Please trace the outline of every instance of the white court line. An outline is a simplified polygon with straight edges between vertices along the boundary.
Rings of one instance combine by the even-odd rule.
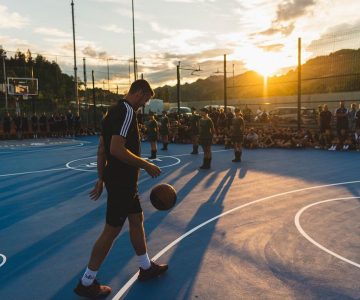
[[[78,161],[85,160],[92,158],[96,158],[98,156],[89,156],[91,157],[87,157],[70,161],[71,162],[66,163],[66,168],[79,171],[90,172],[97,172],[97,169],[94,168],[86,170],[86,169],[79,168],[79,166],[72,167],[71,164]],[[173,159],[176,161],[172,164],[159,167],[161,169],[167,168],[170,167],[177,165],[182,161],[176,157],[172,156],[158,155],[158,159],[165,158],[163,157],[168,157]],[[141,157],[144,159],[147,159],[143,157]],[[147,154],[143,154],[144,156]],[[154,161],[153,160],[149,160],[152,161]],[[81,164],[80,167],[82,166]],[[153,159],[155,160],[157,159]]]
[[[92,172],[97,172],[94,170],[89,170],[79,169],[72,167],[69,166],[70,163],[80,160],[85,159],[91,158],[97,156],[92,156],[88,157],[71,161],[66,164],[66,168],[53,169],[49,169],[36,171],[32,171],[15,173],[5,174],[0,174],[0,177],[23,175],[29,174],[46,172],[62,170],[66,169],[70,169],[79,171]],[[174,164],[167,166],[160,167],[160,169],[166,168],[179,164],[181,161],[175,157],[182,156],[189,156],[192,154],[178,154],[180,155],[165,156],[161,156],[162,157],[169,157],[173,158],[177,160]],[[215,152],[219,152],[228,151],[230,150],[220,150],[216,151],[212,151]],[[38,151],[26,151],[29,152],[40,152]],[[71,147],[67,147],[68,150]],[[73,146],[76,147],[80,147],[78,146]],[[11,153],[13,152],[9,152],[7,153]],[[160,155],[159,154],[159,157],[160,159]],[[60,149],[55,149],[58,150]],[[1,155],[1,150],[0,153]]]
[[[333,201],[337,201],[353,199],[359,199],[360,197],[347,197],[343,198],[338,198],[321,201],[308,205],[304,207],[300,210],[297,213],[294,220],[296,226],[298,230],[306,239],[319,248],[324,251],[333,256],[350,264],[356,266],[354,267],[360,268],[360,264],[346,258],[330,250],[314,240],[305,232],[301,226],[300,221],[300,217],[303,212],[309,208],[316,205]]]
[[[353,181],[336,183],[316,186],[308,187],[294,190],[273,195],[255,200],[244,204],[229,210],[210,219],[206,221],[195,227],[178,238],[168,245],[154,256],[151,260],[156,260],[174,246],[191,234],[206,225],[222,217],[235,211],[260,202],[281,196],[309,190],[327,187],[343,185],[351,184],[360,183],[360,179],[356,181]],[[131,278],[119,291],[111,300],[117,300],[122,298],[134,283],[137,279],[138,271]]]
[[[6,263],[6,259],[7,260],[5,255],[1,254],[0,253],[0,258],[1,256],[2,260],[0,264],[0,268]]]
[[[12,176],[23,175],[37,173],[49,172],[53,171],[64,170],[68,170],[68,168],[59,168],[55,169],[48,169],[36,171],[23,172],[19,173],[2,174],[0,174],[0,177]]]
[[[80,143],[82,144],[74,145],[64,145],[60,147],[56,147],[56,145],[45,146],[41,148],[36,148],[32,149],[30,148],[24,149],[8,148],[4,148],[7,150],[9,149],[13,150],[17,150],[15,151],[2,152],[0,148],[0,155],[3,154],[10,154],[29,153],[33,153],[45,151],[56,151],[63,150],[76,149],[84,146],[84,144]]]

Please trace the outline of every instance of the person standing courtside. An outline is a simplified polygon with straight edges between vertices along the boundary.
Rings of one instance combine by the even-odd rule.
[[[235,162],[241,162],[242,151],[242,147],[244,136],[244,127],[245,127],[243,118],[242,117],[239,108],[235,108],[235,116],[232,120],[232,124],[231,131],[232,142],[234,146],[234,149],[235,159],[231,161]]]
[[[327,130],[331,130],[332,113],[329,111],[328,106],[329,105],[324,104],[322,111],[320,113],[320,133],[324,133]]]
[[[337,128],[337,132],[338,136],[340,136],[342,131],[346,133],[347,133],[348,129],[349,129],[348,116],[348,110],[345,106],[345,102],[344,101],[340,101],[340,106],[337,110],[336,108],[336,114],[335,112],[336,117],[337,125],[336,123]]]
[[[170,124],[168,116],[166,111],[163,111],[162,114],[160,129],[160,134],[162,138],[163,146],[164,147],[160,149],[162,150],[168,150],[169,132],[169,126]]]
[[[202,147],[204,152],[204,156],[203,165],[199,167],[201,168],[199,169],[210,169],[212,157],[211,150],[212,141],[215,130],[214,126],[213,121],[209,118],[207,109],[205,108],[200,109],[201,118],[199,121],[199,143]]]
[[[95,298],[108,295],[111,291],[110,286],[100,285],[95,278],[100,267],[108,253],[115,239],[119,234],[127,218],[129,222],[129,228],[130,240],[137,255],[140,268],[138,279],[142,281],[157,277],[168,269],[168,265],[161,265],[149,260],[147,249],[143,222],[144,218],[138,195],[138,181],[140,168],[144,169],[152,178],[160,175],[160,169],[155,165],[140,157],[140,141],[136,113],[137,109],[145,104],[154,94],[148,82],[142,79],[133,82],[125,99],[120,100],[117,105],[113,107],[102,121],[102,133],[99,140],[97,159],[98,179],[94,188],[90,193],[92,199],[97,201],[102,193],[104,183],[108,193],[106,219],[106,223],[102,233],[94,245],[88,265],[84,274],[74,291],[82,297]]]
[[[356,121],[356,126],[355,124],[356,129],[360,129],[360,105],[359,103],[359,108],[356,113],[355,117]]]
[[[198,154],[199,136],[199,121],[201,117],[196,113],[196,109],[197,108],[193,107],[190,109],[192,110],[192,114],[189,120],[190,134],[192,142],[193,148],[193,152],[192,150],[191,154]]]
[[[149,112],[149,120],[146,125],[147,129],[147,137],[150,143],[151,147],[151,157],[150,155],[149,159],[156,159],[157,151],[157,143],[159,132],[158,124],[155,118],[155,116],[153,112]]]

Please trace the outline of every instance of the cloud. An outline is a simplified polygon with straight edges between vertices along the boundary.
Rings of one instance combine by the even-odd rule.
[[[23,49],[22,51],[26,51],[25,49],[31,49],[31,51],[33,51],[37,49],[37,47],[26,40],[22,40],[20,39],[7,36],[0,36],[0,45],[6,45],[6,49],[4,46],[4,50],[6,50],[9,54],[11,51],[12,50],[19,49]]]
[[[256,33],[263,35],[271,35],[280,34],[284,36],[288,36],[292,33],[295,28],[295,21],[299,18],[307,14],[308,14],[308,9],[316,4],[316,0],[283,0],[277,7],[276,15],[275,19],[271,23],[271,27],[263,31]]]
[[[278,7],[277,12],[277,16],[274,22],[280,22],[292,20],[302,16],[306,14],[307,12],[307,8],[316,4],[316,0],[285,0],[284,2],[279,4]]]
[[[55,28],[51,28],[39,27],[32,30],[36,33],[42,34],[44,35],[48,35],[52,37],[58,37],[65,38],[73,36],[71,34],[60,30]]]
[[[258,48],[262,49],[268,52],[276,52],[280,51],[284,48],[284,44],[270,44],[268,45],[258,45]]]
[[[82,54],[91,58],[104,59],[102,60],[111,59],[113,58],[105,51],[100,51],[95,49],[95,48],[91,46],[87,46],[81,50]]]
[[[279,33],[280,34],[284,36],[287,36],[291,34],[295,28],[295,23],[291,23],[283,25],[282,25],[274,23],[273,22],[272,27],[271,27],[263,31],[257,33],[254,35],[258,34],[265,35],[274,35]]]
[[[29,22],[28,18],[21,16],[19,13],[15,12],[9,12],[7,7],[3,5],[0,5],[0,27],[1,29],[10,28],[14,28],[19,29],[24,27],[29,24]]]
[[[117,33],[123,33],[127,31],[120,27],[118,27],[118,26],[114,24],[109,24],[111,25],[100,26],[100,28],[106,31]]]
[[[170,47],[171,50],[172,48],[172,52],[182,54],[180,53],[187,54],[202,51],[214,47],[214,43],[203,38],[207,33],[197,30],[186,29],[180,30],[169,30],[164,29],[163,34],[167,36],[161,39],[151,40],[138,44],[137,47],[142,53],[151,53],[151,54],[164,52],[168,52]]]

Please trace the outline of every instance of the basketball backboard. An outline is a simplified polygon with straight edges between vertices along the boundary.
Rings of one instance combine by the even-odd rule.
[[[8,81],[8,85],[7,83],[8,89],[8,94],[11,95],[19,95],[17,96],[24,95],[37,95],[38,93],[38,79],[36,78],[22,78],[8,77],[7,79]]]

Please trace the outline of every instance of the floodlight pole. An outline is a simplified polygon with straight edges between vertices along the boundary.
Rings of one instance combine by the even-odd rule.
[[[75,29],[74,14],[74,4],[73,0],[71,1],[72,13],[72,21],[73,37],[73,41],[74,59],[74,71],[75,91],[75,95],[77,106],[77,112],[80,113],[80,106],[78,94],[78,83],[77,72],[76,53],[75,33]]]
[[[301,38],[298,38],[298,101],[297,106],[298,104],[297,121],[298,124],[297,125],[299,131],[301,127]]]
[[[179,60],[177,67],[177,105],[178,115],[180,115],[180,104],[181,98],[180,100],[181,94],[180,87],[181,89],[180,82],[180,62]]]
[[[8,110],[8,103],[7,90],[7,86],[6,71],[5,60],[6,56],[6,52],[4,51],[3,50],[1,57],[2,55],[3,63],[3,71],[5,92],[5,109],[7,113]]]
[[[133,38],[133,55],[134,73],[134,80],[137,80],[137,64],[136,59],[135,42],[135,29],[134,12],[134,0],[132,0],[132,20]]]
[[[110,82],[109,84],[110,80],[109,63],[109,59],[107,59],[107,79],[108,83],[107,81],[108,85],[108,90],[110,93]]]
[[[95,88],[94,71],[93,69],[92,72],[92,89],[93,105],[93,119],[94,127],[94,131],[96,131],[97,124],[96,123],[96,105]]]
[[[227,76],[226,65],[226,54],[224,54],[224,110],[226,114],[227,108],[227,78],[226,74]]]

